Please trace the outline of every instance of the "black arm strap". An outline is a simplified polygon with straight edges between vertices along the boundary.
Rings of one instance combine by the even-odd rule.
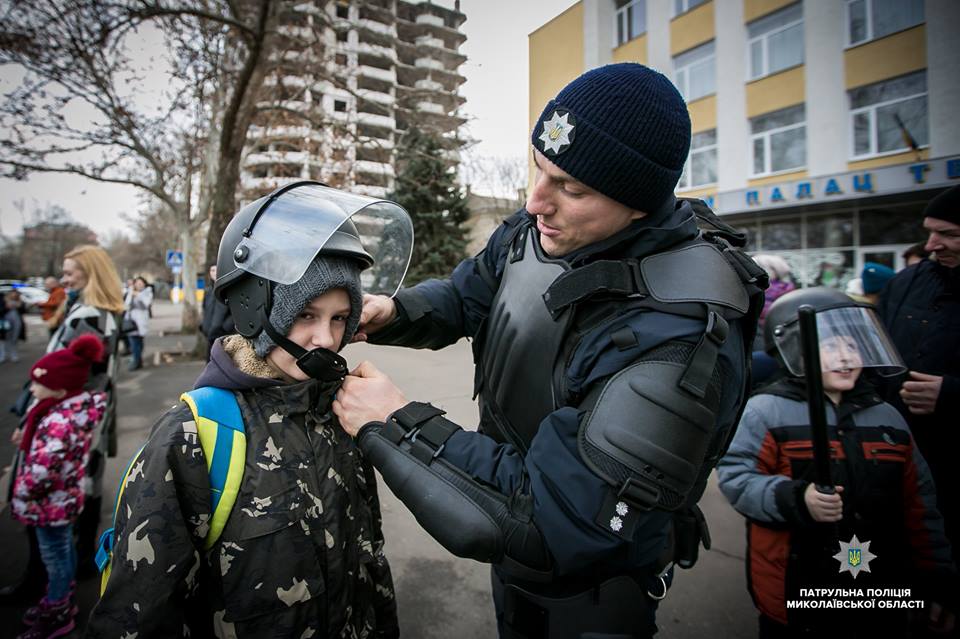
[[[427,403],[412,402],[393,413],[386,423],[383,435],[395,445],[405,438],[410,440],[411,454],[427,466],[440,455],[446,442],[460,427],[443,417],[444,411]]]

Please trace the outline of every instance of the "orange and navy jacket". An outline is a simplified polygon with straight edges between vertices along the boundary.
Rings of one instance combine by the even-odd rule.
[[[786,600],[798,598],[800,588],[829,585],[863,588],[879,584],[914,588],[915,593],[953,608],[955,575],[930,472],[899,412],[881,400],[869,384],[861,380],[836,406],[827,400],[827,419],[833,484],[843,486],[843,520],[836,526],[814,522],[805,505],[802,493],[814,478],[814,461],[805,388],[801,380],[785,379],[760,390],[748,402],[731,445],[718,466],[719,487],[735,509],[747,518],[747,583],[759,612],[782,623],[788,623]],[[855,533],[861,542],[870,541],[869,552],[881,559],[854,581],[849,573],[839,574],[836,537],[847,542]]]

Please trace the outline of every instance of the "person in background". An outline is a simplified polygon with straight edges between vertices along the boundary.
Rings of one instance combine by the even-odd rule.
[[[148,332],[150,315],[150,309],[153,299],[153,290],[148,285],[144,277],[138,276],[133,281],[125,296],[124,304],[126,309],[127,316],[136,326],[135,330],[126,334],[129,344],[131,359],[128,370],[133,371],[142,368],[142,356],[144,345],[144,339]]]
[[[925,242],[920,242],[907,248],[902,254],[905,263],[906,268],[929,258],[930,252],[925,249]]]
[[[120,278],[110,257],[103,248],[93,245],[81,245],[68,252],[63,260],[63,280],[68,290],[68,309],[65,319],[48,343],[47,352],[52,352],[66,347],[79,336],[87,333],[94,334],[104,342],[106,355],[102,361],[93,364],[88,389],[101,391],[113,388],[114,363],[121,315],[124,309]],[[115,414],[114,400],[111,396],[102,428],[94,430],[91,449],[84,486],[86,493],[86,505],[76,524],[78,543],[79,575],[95,574],[94,555],[97,541],[103,488],[104,458],[108,450],[109,434]],[[108,396],[115,391],[108,390]]]
[[[894,611],[860,609],[839,611],[791,609],[787,601],[802,599],[800,589],[812,587],[909,587],[914,598],[926,601],[919,621],[923,631],[950,632],[955,620],[956,593],[951,584],[957,578],[929,470],[902,417],[891,405],[884,403],[860,373],[871,368],[882,374],[903,370],[898,354],[876,347],[889,342],[871,308],[850,300],[844,293],[826,288],[807,288],[783,296],[770,308],[764,333],[767,348],[784,368],[785,375],[750,398],[731,444],[717,468],[720,490],[748,522],[747,574],[751,596],[760,613],[760,638],[809,637],[820,631],[831,637],[841,627],[847,637],[912,637],[906,610]],[[817,489],[806,387],[799,345],[798,309],[805,304],[816,308],[828,436],[833,452],[830,468],[834,491],[828,494]],[[837,542],[851,540],[855,534],[878,559],[873,565],[864,554],[864,569],[854,580],[838,571]]]
[[[19,362],[18,341],[23,331],[23,319],[21,311],[22,303],[19,293],[15,291],[9,291],[4,296],[4,301],[1,332],[2,330],[2,341],[0,341],[0,363],[7,361]]]
[[[957,426],[960,413],[960,186],[954,186],[932,199],[924,211],[923,227],[929,235],[924,248],[931,253],[931,257],[901,271],[892,278],[882,293],[878,309],[880,316],[909,371],[908,376],[895,379],[883,386],[884,398],[899,410],[909,424],[920,450],[930,464],[937,490],[939,507],[944,517],[947,535],[953,545],[955,563],[960,536],[960,500],[957,452],[960,448],[960,430]]]
[[[859,276],[848,281],[844,293],[855,301],[865,303],[867,303],[867,299],[864,295],[863,280]]]
[[[861,278],[863,295],[863,301],[872,305],[876,306],[879,302],[881,292],[886,285],[893,277],[897,273],[891,268],[881,264],[870,262],[865,263],[861,274]]]
[[[769,279],[769,285],[765,292],[764,306],[761,314],[758,332],[753,344],[752,361],[752,388],[757,388],[771,380],[778,370],[778,366],[773,358],[764,351],[763,336],[763,326],[767,312],[772,304],[782,296],[796,289],[790,266],[782,256],[770,254],[761,254],[753,257],[753,260],[767,272]]]
[[[102,360],[105,348],[98,337],[87,333],[72,341],[69,347],[44,355],[30,368],[31,390],[37,401],[26,416],[23,427],[14,431],[12,438],[22,456],[13,481],[11,512],[14,518],[34,530],[48,579],[46,594],[38,604],[27,609],[22,621],[29,628],[17,639],[43,639],[65,635],[74,628],[77,609],[74,586],[77,564],[77,555],[73,535],[73,526],[84,507],[83,479],[94,427],[105,411],[106,397],[104,393],[91,393],[82,389],[88,380],[92,363]]]
[[[66,301],[66,292],[57,279],[52,276],[47,276],[44,281],[44,286],[48,293],[48,300],[37,305],[41,310],[41,317],[47,327],[51,336],[55,332],[63,318],[63,314],[58,312]]]
[[[204,292],[201,330],[207,340],[207,360],[209,361],[213,344],[218,338],[235,332],[234,322],[229,307],[221,301],[217,299],[213,292],[217,274],[217,264],[212,264],[209,268],[209,279],[205,286]]]

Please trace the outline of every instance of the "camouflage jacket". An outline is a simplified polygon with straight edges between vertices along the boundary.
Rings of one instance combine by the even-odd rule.
[[[208,474],[190,409],[182,403],[168,411],[155,426],[141,457],[131,470],[117,517],[112,572],[103,597],[92,612],[85,637],[182,637],[393,637],[399,635],[391,573],[384,554],[375,474],[328,409],[334,388],[322,388],[318,381],[245,389],[237,394],[247,433],[247,458],[240,493],[219,541],[205,554],[202,549],[211,512]]]

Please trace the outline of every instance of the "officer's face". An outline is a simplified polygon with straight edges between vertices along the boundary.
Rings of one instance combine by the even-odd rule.
[[[309,351],[319,347],[334,351],[339,350],[344,334],[351,307],[349,297],[346,291],[338,288],[330,290],[308,303],[295,320],[287,336],[290,340]],[[274,348],[267,354],[267,360],[276,368],[294,380],[304,381],[309,378],[297,365],[294,357],[281,348]]]
[[[923,225],[929,234],[925,249],[933,254],[933,258],[942,265],[949,268],[957,267],[960,263],[960,225],[936,218],[925,217]]]
[[[536,149],[534,155],[537,171],[532,190],[526,204],[527,211],[536,216],[541,246],[550,257],[561,257],[578,249],[608,238],[628,226],[632,220],[641,218],[647,214],[629,208],[586,186],[563,171]]]

